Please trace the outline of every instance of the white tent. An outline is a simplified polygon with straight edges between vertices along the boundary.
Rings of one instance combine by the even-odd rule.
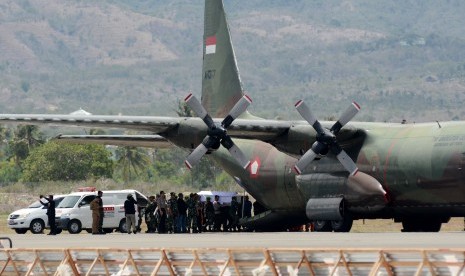
[[[228,204],[231,202],[231,198],[234,196],[238,197],[237,198],[237,201],[240,202],[240,195],[236,192],[216,191],[201,191],[196,194],[200,195],[202,203],[203,202],[205,202],[207,197],[210,197],[212,202],[214,201],[214,196],[217,195],[220,197],[219,201],[221,202],[219,203],[224,203]]]

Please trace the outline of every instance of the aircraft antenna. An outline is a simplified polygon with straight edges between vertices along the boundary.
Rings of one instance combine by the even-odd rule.
[[[439,122],[440,121],[436,121],[440,129],[441,128],[442,128]]]

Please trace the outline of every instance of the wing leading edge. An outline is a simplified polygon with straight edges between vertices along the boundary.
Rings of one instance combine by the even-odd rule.
[[[99,144],[121,146],[148,147],[151,148],[169,148],[173,146],[167,139],[159,135],[58,135],[53,139],[60,142],[72,143],[85,144]]]
[[[120,128],[132,130],[149,131],[156,133],[160,133],[168,131],[176,127],[182,118],[174,117],[135,116],[119,116],[97,115],[72,115],[38,114],[0,114],[0,123],[7,123],[37,125],[51,125],[89,127]]]

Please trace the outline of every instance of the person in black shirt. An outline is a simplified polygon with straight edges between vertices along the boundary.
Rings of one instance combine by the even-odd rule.
[[[135,210],[136,212],[135,206],[137,203],[132,194],[127,194],[127,199],[124,203],[124,208],[125,212],[126,222],[127,233],[131,235],[131,224],[133,229],[133,233],[135,234],[137,233],[136,229],[135,220]]]
[[[187,231],[186,227],[187,213],[187,205],[185,201],[182,193],[180,193],[179,192],[177,201],[178,213],[176,227],[178,228],[177,231],[179,233],[186,233]]]
[[[50,231],[48,235],[56,235],[57,232],[55,220],[55,202],[53,199],[53,195],[49,195],[49,197],[47,198],[42,195],[40,195],[40,200],[39,200],[42,205],[47,206],[47,213],[48,222],[50,227]],[[44,199],[48,202],[46,203],[45,203],[41,200]]]
[[[248,218],[250,218],[252,215],[252,205],[251,201],[250,201],[248,196],[245,196],[243,206],[243,217]]]

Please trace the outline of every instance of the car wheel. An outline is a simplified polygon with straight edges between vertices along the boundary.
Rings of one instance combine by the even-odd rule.
[[[17,234],[24,234],[26,233],[28,229],[26,228],[17,228],[15,229],[14,229]]]
[[[69,223],[67,228],[69,233],[72,234],[79,234],[82,230],[81,222],[77,220],[71,220]]]
[[[39,219],[35,219],[31,222],[30,227],[30,231],[34,234],[38,234],[43,233],[44,227],[45,229],[45,224],[43,220]]]
[[[118,230],[122,233],[127,233],[126,223],[126,219],[125,218],[121,220],[119,224]]]

